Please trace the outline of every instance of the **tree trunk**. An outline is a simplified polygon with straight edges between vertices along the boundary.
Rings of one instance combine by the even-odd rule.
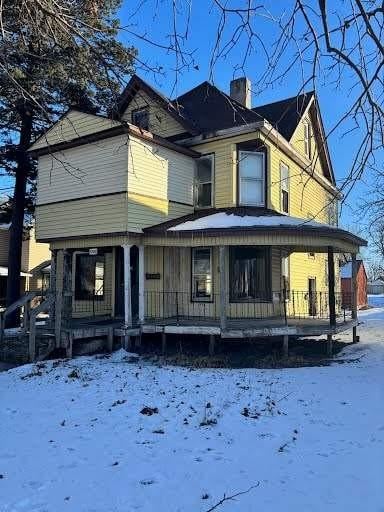
[[[7,307],[19,299],[20,295],[20,279],[22,250],[25,202],[26,196],[27,180],[31,168],[30,159],[27,150],[31,142],[32,124],[32,112],[24,105],[20,113],[21,117],[21,127],[19,144],[18,148],[17,163],[15,178],[14,196],[13,198],[11,223],[9,237],[8,266],[7,293],[6,303]],[[19,321],[19,315],[16,311],[16,314],[7,316],[7,327],[17,326]]]

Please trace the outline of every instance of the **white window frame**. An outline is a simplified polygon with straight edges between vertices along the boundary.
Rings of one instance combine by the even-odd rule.
[[[265,193],[266,176],[265,153],[262,151],[238,150],[238,167],[239,201],[239,205],[244,206],[249,206],[266,207],[266,191]],[[241,173],[241,162],[243,158],[243,155],[249,155],[247,154],[256,155],[254,154],[261,155],[262,159],[262,170],[263,168],[262,178],[252,178],[248,177],[246,178],[242,178]],[[254,202],[244,202],[242,198],[242,186],[243,180],[246,182],[260,182],[262,187],[262,203]]]
[[[197,160],[201,159],[206,158],[211,160],[211,181],[199,182],[197,175],[197,161],[195,163],[194,191],[194,204],[196,209],[201,209],[210,208],[214,207],[214,194],[215,172],[215,153],[210,153],[202,156]],[[209,184],[207,183],[211,183],[211,198],[210,205],[205,206],[201,206],[198,204],[199,190],[199,185]]]
[[[290,255],[288,251],[282,250],[281,253],[281,274],[282,292],[284,288],[284,282],[283,280],[285,277],[287,285],[286,291],[287,293],[286,297],[286,301],[290,299],[290,284],[291,286],[290,279]]]
[[[311,126],[311,125],[308,119],[307,119],[303,121],[304,129],[304,150],[306,155],[310,160],[312,156],[311,137],[312,139]]]
[[[212,256],[212,247],[193,247],[191,251],[191,302],[213,302],[213,278],[212,271],[213,267]],[[194,271],[194,265],[195,253],[200,250],[205,250],[209,251],[210,259],[210,265],[209,272],[211,284],[210,295],[205,297],[199,297],[195,295],[194,284],[195,280],[195,276],[201,275],[203,274],[196,274]]]
[[[279,168],[280,176],[280,209],[281,213],[288,215],[289,215],[290,209],[290,171],[289,166],[282,161],[281,160]],[[287,192],[288,196],[288,207],[287,211],[283,211],[283,191]],[[282,168],[286,168],[287,172],[287,177],[285,181],[282,176]]]

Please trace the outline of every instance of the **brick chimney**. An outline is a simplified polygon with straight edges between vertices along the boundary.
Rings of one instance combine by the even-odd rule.
[[[243,105],[247,108],[251,108],[251,81],[246,77],[241,77],[230,82],[230,97]]]

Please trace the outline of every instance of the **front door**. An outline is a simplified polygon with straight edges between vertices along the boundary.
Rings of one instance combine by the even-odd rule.
[[[317,311],[316,292],[316,279],[314,278],[309,278],[308,281],[308,305],[309,311],[308,309],[309,316],[313,317],[317,315]]]
[[[115,274],[115,317],[124,317],[124,251],[122,247],[116,247]],[[131,296],[132,318],[132,323],[137,323],[139,314],[139,289],[138,266],[139,252],[137,246],[132,246],[130,250],[131,276]]]

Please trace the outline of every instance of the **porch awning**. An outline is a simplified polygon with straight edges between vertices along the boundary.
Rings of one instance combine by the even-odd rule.
[[[268,235],[277,245],[281,242],[290,245],[297,245],[301,243],[306,246],[313,247],[321,240],[320,245],[333,245],[341,251],[347,250],[340,241],[356,248],[367,245],[366,241],[360,237],[350,232],[337,227],[322,223],[313,220],[294,217],[263,208],[240,207],[225,209],[205,210],[144,229],[144,235],[175,239],[188,238],[199,239],[217,237],[242,237],[246,240],[252,237],[262,236],[264,240]]]

